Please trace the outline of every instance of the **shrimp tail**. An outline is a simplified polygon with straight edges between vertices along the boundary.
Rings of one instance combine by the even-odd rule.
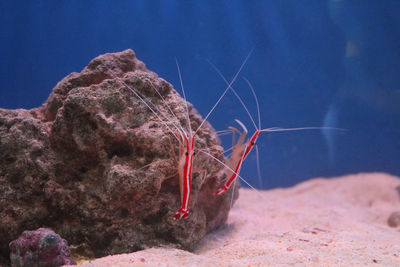
[[[184,209],[185,208],[180,208],[173,217],[176,220],[182,219],[186,219],[189,215],[189,211]]]

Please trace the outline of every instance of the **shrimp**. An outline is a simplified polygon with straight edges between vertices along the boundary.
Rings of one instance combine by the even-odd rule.
[[[231,155],[229,164],[227,165],[232,172],[233,172],[232,176],[239,173],[240,171],[239,169],[241,165],[239,163],[242,158],[242,156],[247,146],[247,142],[243,143],[244,140],[248,132],[247,128],[244,125],[241,121],[237,120],[235,120],[242,128],[243,131],[241,132],[236,128],[230,126],[229,128],[234,132],[238,132],[240,134],[239,138],[237,142],[233,147],[232,155]],[[223,187],[219,190],[218,190],[216,194],[218,195],[227,190],[231,185],[234,180],[230,178]]]
[[[182,218],[185,219],[189,216],[189,209],[188,207],[191,193],[192,173],[193,161],[195,153],[194,148],[194,139],[195,135],[194,134],[190,140],[185,134],[180,133],[181,137],[185,142],[183,143],[179,141],[179,153],[180,155],[178,163],[178,169],[180,189],[181,201],[181,206],[173,217],[177,220]]]
[[[216,191],[216,195],[222,194],[229,189],[232,184],[238,176],[241,178],[239,175],[242,165],[244,161],[251,151],[256,145],[256,141],[262,132],[292,131],[305,130],[325,129],[332,130],[344,130],[340,128],[330,127],[307,127],[287,128],[283,128],[275,127],[271,128],[261,129],[261,125],[260,112],[258,100],[255,92],[253,87],[249,81],[245,79],[254,97],[256,104],[258,119],[258,127],[243,101],[233,88],[230,85],[229,87],[234,94],[240,102],[246,111],[250,118],[256,130],[252,136],[243,145],[243,141],[247,133],[247,130],[243,123],[238,120],[235,121],[243,128],[243,132],[242,132],[237,144],[233,148],[232,156],[231,157],[231,161],[228,167],[232,174],[225,184]],[[213,65],[218,73],[224,80],[227,84],[227,82],[225,78],[217,68]],[[259,166],[259,162],[257,158],[257,164],[259,175],[260,176]],[[258,156],[258,149],[257,154]]]
[[[195,137],[200,129],[213,111],[220,102],[234,82],[244,66],[250,56],[252,51],[250,51],[237,72],[225,90],[211,109],[197,129],[193,135],[191,130],[186,99],[181,75],[179,66],[176,61],[182,91],[185,99],[187,115],[188,127],[190,131],[190,136],[183,132],[179,133],[183,142],[178,145],[185,148],[179,151],[186,151],[180,155],[178,166],[179,180],[180,184],[181,200],[181,207],[177,211],[173,218],[177,220],[182,218],[185,219],[189,216],[189,203],[191,192],[192,173],[193,167],[193,161],[195,153],[194,148],[195,141]]]

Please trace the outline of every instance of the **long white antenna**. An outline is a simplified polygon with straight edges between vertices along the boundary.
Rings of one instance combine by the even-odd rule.
[[[111,70],[106,66],[107,69],[113,74],[115,78],[122,82],[131,92],[135,94],[135,96],[139,98],[150,110],[167,128],[175,137],[179,142],[179,139],[174,132],[167,124],[164,120],[161,119],[161,118],[150,106],[143,98],[140,94],[140,93],[135,90],[128,85],[123,79],[119,77]],[[154,104],[152,105],[157,109],[158,109]],[[175,127],[177,126],[172,123]],[[161,114],[163,114],[162,112]]]
[[[248,54],[237,72],[233,78],[231,82],[228,86],[215,104],[206,116],[203,121],[198,128],[195,133],[196,134],[208,118],[209,116],[213,111],[225,95],[229,89],[236,79],[239,74],[243,68],[247,61],[254,49],[254,47]]]
[[[346,131],[346,129],[333,127],[306,127],[290,128],[286,128],[272,127],[274,128],[270,128],[259,130],[262,132],[273,132],[290,131],[307,130],[314,130],[319,129],[319,130],[323,129],[330,130],[337,130]]]
[[[162,100],[164,104],[173,116],[178,122],[179,129],[187,136],[187,134],[185,130],[183,128],[179,122],[180,121],[170,107],[166,102],[164,98],[161,94],[156,88],[151,81],[150,83],[152,87],[156,92]],[[162,113],[161,110],[160,112]],[[175,127],[177,128],[176,125]]]
[[[245,78],[243,78],[247,83],[250,88],[255,100],[257,109],[258,121],[258,129],[261,129],[261,124],[260,111],[258,99],[253,87],[249,81]]]
[[[186,107],[186,108],[187,126],[189,130],[190,135],[192,138],[192,131],[190,123],[189,114],[188,105],[186,97],[185,92],[181,75],[179,64],[177,59],[175,59],[177,68],[180,81],[180,83],[184,98]]]
[[[229,87],[230,88],[232,92],[236,97],[244,108],[252,122],[256,130],[260,129],[261,128],[257,128],[257,126],[251,114],[247,108],[247,107],[244,102],[238,94],[228,82],[221,72],[220,71],[212,62],[208,61],[209,63],[219,75]]]

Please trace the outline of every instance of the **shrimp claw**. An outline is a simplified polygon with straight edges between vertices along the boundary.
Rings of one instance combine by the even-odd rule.
[[[215,194],[218,195],[220,195],[229,189],[228,188],[226,185],[224,185],[218,190],[217,190]]]
[[[189,211],[182,208],[180,208],[176,213],[174,216],[174,219],[177,220],[182,219],[180,218],[186,219],[189,215]]]

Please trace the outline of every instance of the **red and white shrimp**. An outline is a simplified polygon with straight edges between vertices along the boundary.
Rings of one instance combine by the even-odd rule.
[[[179,208],[174,216],[175,219],[187,218],[189,214],[189,203],[191,192],[191,188],[193,165],[193,161],[195,153],[194,148],[195,141],[195,137],[198,132],[204,123],[220,102],[234,82],[247,61],[251,53],[251,51],[245,59],[237,72],[223,93],[211,109],[195,132],[193,134],[190,125],[187,103],[185,93],[181,76],[180,71],[179,65],[177,62],[177,67],[183,94],[186,103],[187,119],[189,131],[189,135],[183,131],[179,132],[183,142],[180,142],[180,147],[183,147],[184,154],[180,155],[178,166],[179,177],[181,198],[181,207]]]
[[[258,127],[243,101],[237,93],[232,87],[228,85],[231,90],[240,102],[246,111],[250,118],[256,130],[252,136],[244,144],[243,141],[248,131],[244,125],[238,120],[235,121],[241,126],[243,130],[237,143],[233,148],[232,154],[229,165],[225,165],[232,174],[223,186],[222,186],[216,191],[216,195],[219,195],[223,193],[228,190],[237,177],[241,178],[243,180],[249,185],[239,174],[243,163],[246,158],[254,147],[256,146],[257,156],[257,165],[259,176],[260,176],[259,166],[258,153],[256,142],[261,133],[264,132],[290,131],[323,129],[334,130],[343,130],[343,129],[331,127],[309,127],[287,128],[283,128],[275,127],[271,128],[261,129],[261,125],[260,112],[258,100],[253,87],[247,79],[245,79],[254,97],[256,104],[258,119]],[[225,82],[227,83],[226,79],[216,67],[212,65]]]

